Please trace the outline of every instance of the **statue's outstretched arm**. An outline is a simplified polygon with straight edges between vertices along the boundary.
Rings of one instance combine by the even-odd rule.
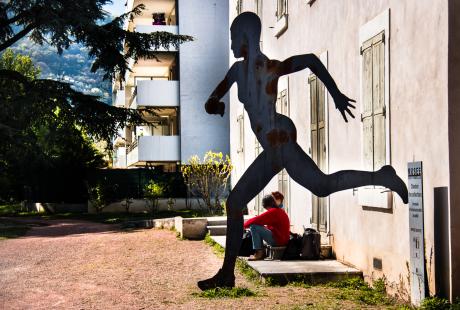
[[[279,66],[279,75],[284,75],[299,71],[308,68],[322,81],[334,100],[336,107],[340,112],[347,123],[347,118],[345,112],[354,118],[354,116],[349,109],[356,107],[349,102],[356,102],[341,93],[331,75],[318,57],[313,54],[304,54],[290,57],[283,61]]]
[[[219,101],[228,91],[236,80],[237,72],[237,63],[234,63],[227,73],[223,80],[219,83],[215,89],[211,94],[205,104],[205,108],[208,114],[218,114],[222,116],[224,115],[225,108],[225,104]]]

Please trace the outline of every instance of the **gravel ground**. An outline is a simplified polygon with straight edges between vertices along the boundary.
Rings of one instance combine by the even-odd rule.
[[[365,308],[352,302],[336,299],[332,289],[317,287],[307,289],[294,287],[271,287],[257,286],[237,274],[237,286],[247,287],[259,294],[255,297],[211,299],[195,296],[199,291],[196,286],[196,281],[213,275],[220,266],[221,261],[203,241],[182,241],[177,239],[174,232],[166,230],[149,230],[121,231],[118,226],[71,220],[47,220],[49,226],[33,227],[24,237],[0,241],[0,309],[236,309],[291,309],[296,307],[312,309],[354,309]]]

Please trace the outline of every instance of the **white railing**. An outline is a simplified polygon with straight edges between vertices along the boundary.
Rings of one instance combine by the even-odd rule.
[[[137,147],[135,147],[128,153],[127,160],[127,165],[130,166],[140,163],[151,162],[163,162],[180,161],[180,136],[139,136],[137,143]]]
[[[179,107],[179,81],[161,80],[144,80],[142,81],[138,81],[137,86],[137,94],[136,96],[137,106],[146,106],[169,107]]]

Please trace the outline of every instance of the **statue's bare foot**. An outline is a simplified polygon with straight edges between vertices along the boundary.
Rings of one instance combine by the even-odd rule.
[[[231,288],[235,286],[235,277],[233,273],[229,274],[224,274],[221,268],[219,270],[216,275],[211,278],[204,280],[200,281],[199,280],[197,284],[200,289],[204,291],[204,290],[211,289],[219,287],[220,288]]]
[[[385,165],[377,172],[383,177],[384,183],[384,185],[399,195],[405,204],[409,203],[408,202],[408,192],[407,187],[403,180],[396,174],[396,172],[393,167],[389,165]]]

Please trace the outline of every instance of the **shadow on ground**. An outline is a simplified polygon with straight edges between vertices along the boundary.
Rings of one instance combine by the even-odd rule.
[[[26,226],[30,228],[21,238],[46,237],[52,238],[55,237],[60,237],[72,235],[78,235],[92,233],[110,233],[124,231],[133,231],[131,230],[123,230],[121,224],[104,224],[81,220],[59,219],[43,219],[38,217],[36,218],[17,218],[1,217],[0,222],[3,226],[8,224]]]

